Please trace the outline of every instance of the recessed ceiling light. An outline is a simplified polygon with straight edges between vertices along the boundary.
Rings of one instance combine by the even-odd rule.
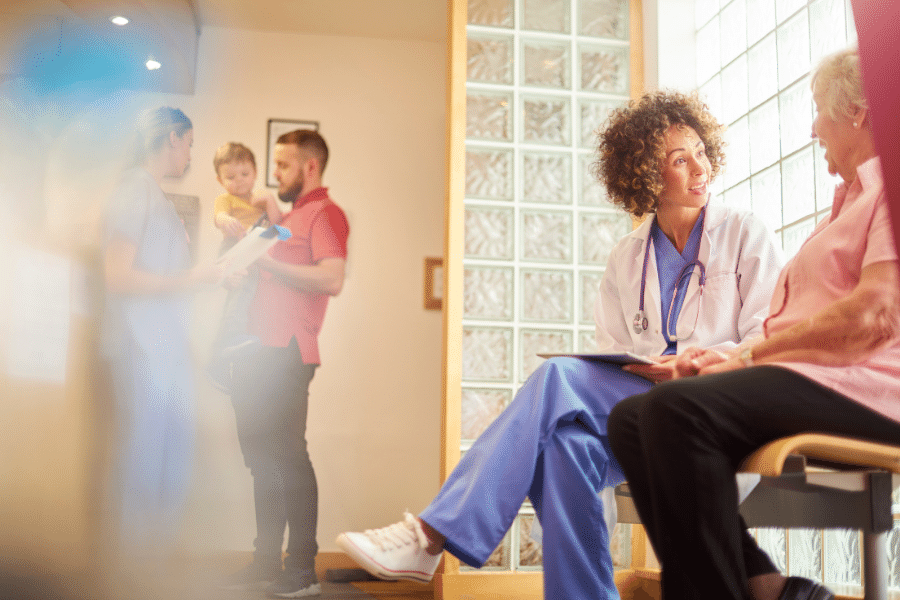
[[[145,64],[147,69],[150,70],[156,70],[161,68],[161,63],[152,58],[153,57],[149,58]]]
[[[129,23],[129,21],[126,17],[117,15],[110,18],[110,21],[114,24],[119,26],[123,26]]]

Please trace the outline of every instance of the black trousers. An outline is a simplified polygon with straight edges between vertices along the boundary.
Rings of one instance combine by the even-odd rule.
[[[291,345],[285,348],[264,347],[254,355],[234,366],[234,392],[232,399],[235,410],[238,435],[245,462],[253,475],[257,533],[255,543],[255,560],[280,564],[285,526],[290,530],[284,567],[290,570],[312,570],[318,549],[316,540],[318,495],[316,478],[308,452],[305,435],[306,429],[309,386],[317,365],[303,363],[296,341],[292,340]]]
[[[767,556],[759,549],[739,515],[737,490],[734,475],[742,459],[764,444],[777,438],[805,432],[820,432],[900,445],[900,424],[889,419],[837,393],[782,367],[761,366],[720,374],[688,378],[659,384],[646,393],[625,399],[613,409],[607,425],[610,444],[625,473],[634,498],[635,505],[663,568],[662,591],[664,600],[750,600],[748,577],[777,571]]]

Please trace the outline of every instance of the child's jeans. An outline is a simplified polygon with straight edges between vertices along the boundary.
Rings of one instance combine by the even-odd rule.
[[[223,357],[223,353],[230,348],[251,338],[248,332],[249,312],[250,306],[256,292],[259,278],[259,271],[255,268],[251,268],[241,287],[229,291],[227,296],[222,319],[213,349],[213,360]]]

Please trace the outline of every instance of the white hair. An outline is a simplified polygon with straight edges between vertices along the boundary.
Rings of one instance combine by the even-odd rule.
[[[829,117],[836,120],[840,115],[852,119],[856,115],[857,109],[864,109],[868,108],[863,90],[859,56],[857,48],[850,47],[824,57],[813,71],[811,78],[811,86],[814,91],[818,84],[823,105],[823,109]]]

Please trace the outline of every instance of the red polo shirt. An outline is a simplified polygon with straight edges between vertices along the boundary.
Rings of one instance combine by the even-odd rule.
[[[323,322],[329,298],[327,294],[305,292],[291,286],[263,269],[260,274],[258,289],[250,310],[250,332],[259,337],[263,345],[273,347],[288,347],[292,337],[296,338],[304,364],[320,364],[317,338]],[[346,258],[346,244],[349,233],[349,227],[345,214],[328,196],[327,188],[320,187],[297,199],[291,211],[282,218],[279,224],[286,227],[293,233],[290,239],[276,243],[269,253],[275,260],[298,265],[313,265],[326,258]]]

